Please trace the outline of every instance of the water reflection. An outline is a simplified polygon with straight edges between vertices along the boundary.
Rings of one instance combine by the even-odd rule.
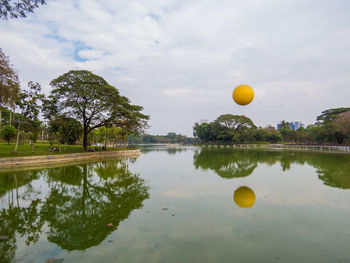
[[[0,174],[1,186],[0,191],[2,208],[0,214],[0,234],[5,240],[0,240],[0,262],[12,262],[16,249],[16,234],[24,238],[27,245],[36,243],[43,231],[43,224],[48,225],[49,231],[48,240],[62,248],[70,251],[75,250],[83,250],[101,243],[107,235],[116,230],[121,222],[127,218],[133,210],[141,208],[144,200],[149,198],[149,188],[139,176],[129,171],[127,161],[116,160],[105,162],[62,167],[47,170],[20,172],[20,174],[13,173],[10,175]]]
[[[24,185],[28,185],[30,187],[29,183],[34,180],[38,179],[39,171],[19,171],[17,172],[11,172],[13,173],[5,172],[1,172],[0,175],[0,198],[4,196],[6,193],[13,197],[14,193],[13,191]],[[12,201],[13,203],[13,198]]]
[[[250,175],[254,171],[257,166],[258,160],[255,155],[248,152],[240,151],[233,151],[229,149],[222,149],[218,150],[214,149],[203,149],[200,151],[196,151],[194,155],[194,166],[198,169],[199,167],[205,170],[209,169],[215,171],[220,177],[225,178],[232,178],[245,177]]]
[[[187,148],[176,145],[169,145],[163,144],[165,145],[142,145],[141,148],[142,154],[146,154],[152,152],[166,152],[170,155],[174,155],[178,153],[185,152],[187,151]]]
[[[195,152],[193,163],[197,170],[199,168],[206,170],[212,170],[218,175],[223,178],[233,178],[249,176],[259,164],[271,165],[280,163],[282,170],[286,171],[290,169],[292,164],[307,164],[316,168],[319,179],[323,180],[325,185],[345,189],[350,189],[350,155],[345,154],[323,153],[300,152],[282,151],[272,151],[260,149],[234,149],[226,148],[222,149],[210,148],[204,148]]]
[[[0,172],[0,195],[2,206],[6,206],[0,212],[0,234],[1,238],[0,243],[0,262],[12,262],[17,248],[16,239],[16,233],[26,237],[26,244],[29,245],[34,243],[38,240],[40,231],[43,225],[43,223],[37,215],[37,208],[40,203],[40,199],[36,198],[31,199],[31,195],[34,191],[31,181],[39,179],[40,171],[20,171],[18,172],[8,173]],[[20,203],[21,203],[20,199],[25,200],[32,199],[26,207],[21,207]],[[21,193],[19,193],[19,188],[21,188]]]
[[[253,207],[254,204],[256,199],[254,191],[250,188],[246,186],[241,186],[235,190],[233,198],[235,203],[241,208],[249,208]]]
[[[317,158],[312,158],[312,164],[316,168],[320,179],[327,185],[333,187],[345,189],[350,189],[350,156],[346,155],[335,154],[331,156],[326,155],[322,155]]]

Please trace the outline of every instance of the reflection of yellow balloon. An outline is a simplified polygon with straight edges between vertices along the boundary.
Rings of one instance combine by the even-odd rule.
[[[237,205],[242,208],[249,208],[253,206],[255,202],[256,198],[253,190],[245,186],[242,186],[235,190],[234,195],[234,200]]]
[[[252,88],[248,85],[240,85],[236,87],[233,92],[233,98],[236,103],[240,105],[246,105],[250,103],[253,100],[254,96],[254,92]]]

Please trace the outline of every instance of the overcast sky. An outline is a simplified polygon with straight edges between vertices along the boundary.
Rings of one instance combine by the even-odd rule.
[[[0,20],[0,45],[18,71],[23,88],[29,80],[40,82],[47,95],[51,88],[48,82],[71,69],[87,69],[100,76],[119,89],[122,95],[129,97],[133,104],[144,106],[144,113],[151,116],[149,134],[164,134],[171,132],[191,135],[194,122],[203,120],[212,121],[220,115],[229,113],[248,116],[258,126],[275,125],[281,120],[298,121],[311,125],[322,111],[330,108],[350,106],[350,0],[217,0],[147,0],[47,0],[47,5],[41,7],[24,19]],[[256,93],[252,104],[244,107],[236,105],[232,99],[232,91],[238,84],[250,84]]]

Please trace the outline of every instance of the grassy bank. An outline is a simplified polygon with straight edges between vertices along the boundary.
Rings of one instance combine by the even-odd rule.
[[[83,152],[81,145],[61,145],[61,151],[53,151],[49,149],[53,148],[48,144],[35,144],[34,149],[34,153],[32,153],[32,146],[28,144],[18,145],[17,154],[13,153],[15,146],[14,144],[10,144],[0,143],[0,158],[11,157],[35,156],[46,155],[69,154],[70,153],[79,153]],[[129,149],[131,148],[109,148],[106,150],[122,150]],[[95,148],[96,151],[102,151],[101,147],[92,146],[91,148]],[[56,144],[55,147],[59,148]]]

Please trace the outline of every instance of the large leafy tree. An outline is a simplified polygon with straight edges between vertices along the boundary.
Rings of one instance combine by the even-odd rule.
[[[2,112],[2,107],[5,106],[13,106],[19,92],[19,81],[18,76],[16,72],[12,67],[9,60],[8,56],[5,55],[1,48],[0,49],[0,128],[1,130]]]
[[[252,121],[248,117],[237,115],[227,114],[225,114],[220,116],[216,119],[216,123],[217,122],[228,129],[236,131],[240,129],[249,128],[254,128],[256,127]]]
[[[205,122],[201,123],[195,123],[195,126],[193,128],[193,132],[194,136],[199,138],[201,141],[206,142],[222,141],[227,142],[242,142],[252,140],[249,135],[250,131],[257,129],[252,120],[244,116],[235,115],[229,114],[225,114],[218,117],[214,122],[208,123]]]
[[[317,117],[317,123],[315,124],[322,125],[320,124],[325,124],[328,122],[334,121],[336,119],[338,115],[344,112],[350,111],[350,108],[346,108],[342,107],[343,108],[338,108],[326,110],[321,113],[322,114]]]
[[[11,0],[0,0],[0,18],[6,19],[10,17],[11,18],[13,18],[26,17],[27,13],[31,13],[33,12],[35,8],[39,7],[39,5],[43,5],[46,4],[46,0],[15,0],[17,1]]]
[[[325,140],[331,142],[335,141],[336,143],[341,144],[346,136],[345,136],[339,128],[335,124],[335,122],[338,116],[343,113],[346,112],[350,111],[350,108],[334,108],[336,109],[331,109],[323,111],[317,118],[317,120],[316,124],[324,129],[323,130],[323,131],[326,137]]]
[[[103,78],[85,70],[72,70],[51,81],[51,85],[53,89],[49,98],[46,102],[47,106],[45,110],[46,116],[54,116],[57,112],[64,113],[68,116],[79,120],[83,126],[83,147],[86,152],[88,141],[87,139],[90,132],[96,128],[104,126],[109,127],[114,126],[121,127],[136,133],[140,132],[146,127],[149,116],[142,114],[141,111],[143,107],[131,104],[128,98],[120,95],[119,90],[109,84]]]
[[[339,114],[334,122],[334,125],[337,130],[338,131],[344,135],[345,137],[350,138],[350,111],[347,111]]]
[[[256,129],[256,127],[252,121],[252,120],[244,116],[228,114],[225,114],[218,117],[214,122],[214,124],[218,124],[213,126],[214,130],[217,135],[217,138],[226,141],[230,141],[234,142],[239,143],[247,141],[252,141],[253,139],[249,131]]]

